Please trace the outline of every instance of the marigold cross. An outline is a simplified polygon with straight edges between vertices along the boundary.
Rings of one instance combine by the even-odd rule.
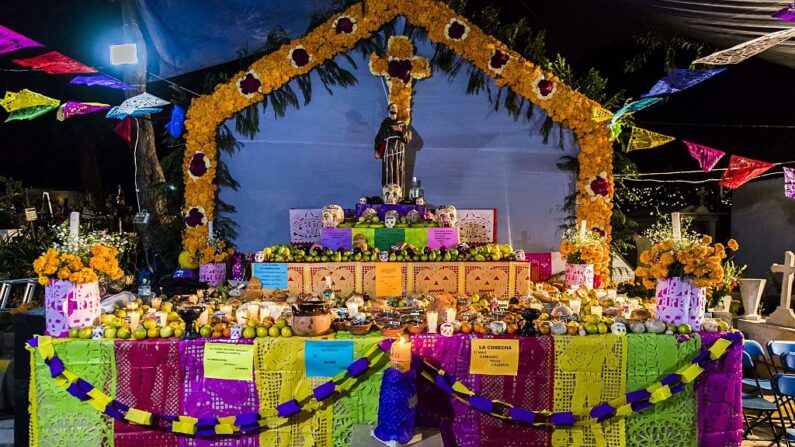
[[[395,103],[398,107],[398,119],[406,123],[410,123],[411,113],[411,102],[413,91],[413,80],[423,79],[431,76],[431,72],[428,59],[415,55],[415,47],[407,36],[392,36],[389,40],[386,54],[382,56],[372,53],[369,63],[370,70],[372,74],[383,77],[387,80],[389,99],[389,103]]]

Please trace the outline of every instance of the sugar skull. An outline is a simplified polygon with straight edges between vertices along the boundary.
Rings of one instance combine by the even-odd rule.
[[[407,213],[406,218],[408,223],[410,224],[414,224],[418,223],[422,220],[422,216],[420,214],[417,210],[411,210]]]
[[[242,326],[238,325],[235,325],[230,328],[230,337],[232,340],[236,340],[241,338],[242,334]]]
[[[626,335],[627,329],[624,323],[617,322],[613,323],[610,327],[611,333],[614,335]]]
[[[440,227],[455,227],[457,220],[457,212],[455,207],[451,205],[442,205],[437,208],[435,212],[436,220]]]
[[[359,199],[358,203],[361,204],[367,204],[368,199],[367,198],[366,196],[361,196]]]
[[[98,339],[102,339],[104,336],[105,328],[102,326],[95,326],[92,331],[92,339],[96,340]]]
[[[445,323],[440,326],[440,332],[442,336],[449,337],[453,336],[453,335],[455,328],[453,324],[449,323]]]
[[[385,204],[397,204],[401,200],[402,196],[402,189],[400,185],[392,183],[384,185],[382,191],[382,197]]]
[[[394,228],[397,223],[398,223],[399,219],[399,214],[396,210],[391,210],[387,212],[386,211],[384,219],[384,223],[387,228]]]
[[[415,201],[415,204],[419,206],[421,206],[425,205],[425,202],[424,197],[417,197]]]
[[[254,256],[254,261],[257,263],[261,263],[265,261],[265,255],[263,251],[257,251]]]
[[[380,251],[378,257],[380,262],[387,262],[389,259],[389,253],[386,251]]]
[[[365,221],[371,221],[373,218],[378,216],[378,214],[375,209],[371,208],[366,208],[362,213],[360,217],[364,218]]]
[[[515,261],[525,261],[526,259],[526,255],[524,251],[520,249],[514,252],[514,257]]]
[[[322,211],[322,223],[324,228],[335,228],[344,221],[344,212],[341,206],[331,204],[324,207]]]

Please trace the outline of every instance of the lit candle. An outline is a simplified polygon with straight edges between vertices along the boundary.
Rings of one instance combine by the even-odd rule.
[[[199,317],[198,320],[200,326],[205,326],[208,324],[209,320],[209,308],[205,308],[205,309]]]
[[[428,332],[434,335],[437,331],[438,319],[438,311],[428,311],[426,314],[426,318],[428,326]]]
[[[582,220],[581,222],[580,231],[580,236],[583,237],[586,235],[587,227],[587,222],[586,220]]]
[[[575,316],[579,316],[582,302],[581,298],[577,297],[574,297],[569,300],[569,305],[572,311]]]
[[[446,311],[446,322],[449,323],[453,323],[455,322],[456,314],[456,309],[454,308],[447,308]]]
[[[402,336],[400,339],[392,344],[390,351],[390,358],[391,366],[399,370],[404,372],[409,370],[411,366],[411,355],[412,343],[406,341]]]
[[[246,308],[248,313],[248,317],[250,321],[258,321],[259,318],[260,306],[258,303],[248,303]]]
[[[138,327],[140,320],[140,315],[137,311],[133,311],[129,313],[130,317],[130,328],[134,330]]]
[[[603,310],[601,306],[595,305],[596,306],[591,306],[591,314],[593,315],[597,315],[601,317],[603,313]]]
[[[247,312],[245,307],[243,306],[239,306],[236,310],[235,315],[237,324],[239,325],[243,325],[246,323],[247,319]]]
[[[150,306],[152,309],[159,310],[162,301],[161,299],[158,295],[157,297],[152,298],[150,302]]]
[[[675,241],[681,238],[681,229],[680,212],[675,212],[671,214],[673,237]]]
[[[231,317],[232,313],[232,306],[227,304],[223,304],[225,305],[220,306],[220,311],[226,315],[227,317]]]

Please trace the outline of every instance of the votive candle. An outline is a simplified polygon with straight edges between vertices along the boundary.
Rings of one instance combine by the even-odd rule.
[[[438,311],[429,311],[426,313],[426,317],[428,328],[428,332],[432,334],[437,333],[438,319]]]

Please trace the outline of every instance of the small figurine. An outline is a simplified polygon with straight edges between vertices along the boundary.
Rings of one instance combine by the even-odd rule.
[[[335,228],[344,221],[344,211],[341,206],[332,204],[325,206],[322,211],[322,220],[323,228]]]
[[[524,251],[524,250],[519,249],[514,251],[514,260],[517,261],[526,261],[526,255]]]
[[[626,325],[617,321],[610,326],[611,333],[614,335],[623,336],[621,335],[626,335],[627,331]]]
[[[441,335],[447,337],[451,337],[453,334],[455,330],[455,326],[453,324],[449,323],[443,323],[440,327],[440,331]]]
[[[380,251],[378,257],[380,262],[387,262],[389,259],[389,253],[386,251]]]
[[[442,205],[437,208],[435,212],[436,220],[440,227],[446,227],[450,228],[455,227],[457,220],[457,212],[455,207],[451,205]]]
[[[398,204],[402,197],[402,189],[400,185],[394,183],[390,183],[383,186],[382,193],[382,197],[385,204],[389,204],[393,205]]]
[[[257,251],[254,256],[254,260],[256,263],[260,263],[265,262],[265,255],[263,251]]]
[[[104,338],[104,334],[105,330],[104,326],[95,326],[92,331],[92,339],[96,340]]]
[[[369,199],[365,196],[361,196],[359,199],[358,203],[363,205],[367,204],[368,200]]]
[[[521,313],[525,321],[521,331],[521,336],[533,337],[538,336],[538,332],[535,324],[535,320],[541,316],[541,311],[537,309],[533,308],[524,308]]]
[[[384,225],[388,228],[394,228],[397,223],[398,223],[399,219],[399,213],[394,210],[390,210],[385,213],[384,220]]]
[[[424,197],[417,197],[415,201],[415,204],[419,206],[421,206],[425,205],[425,202]]]

